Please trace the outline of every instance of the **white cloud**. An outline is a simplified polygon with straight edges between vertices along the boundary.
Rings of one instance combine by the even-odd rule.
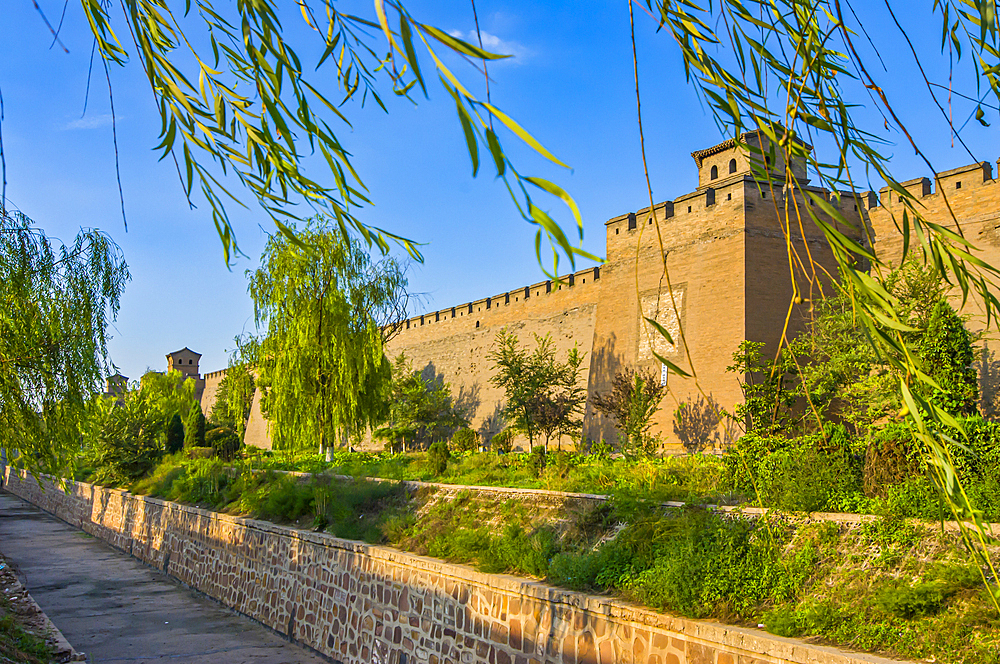
[[[506,61],[522,62],[525,58],[531,54],[530,50],[525,46],[517,42],[505,40],[497,36],[484,31],[477,34],[474,30],[465,32],[457,29],[449,32],[451,36],[461,39],[471,44],[479,46],[480,36],[482,40],[482,47],[487,51],[498,54],[515,56]]]
[[[112,124],[112,118],[111,114],[100,114],[87,116],[68,122],[63,128],[67,130],[84,130],[101,128]]]

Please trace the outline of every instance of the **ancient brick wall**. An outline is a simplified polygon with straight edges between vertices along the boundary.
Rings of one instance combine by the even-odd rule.
[[[344,664],[859,664],[888,661],[874,656],[850,654],[745,628],[677,618],[604,597],[584,595],[509,576],[482,574],[468,567],[258,521],[234,517],[82,483],[70,482],[66,493],[47,481],[44,487],[5,468],[5,489],[296,641]]]
[[[917,202],[924,217],[964,236],[973,246],[972,255],[994,266],[1000,265],[1000,178],[994,177],[993,165],[987,161],[940,172],[934,182],[924,176],[900,183],[917,197]],[[972,295],[963,307],[960,290],[956,287],[952,291],[951,303],[968,319],[968,328],[982,335],[976,366],[980,385],[980,408],[985,415],[1000,412],[1000,340],[996,331],[996,320],[992,321],[992,330],[986,331],[986,320],[979,298]],[[904,206],[896,194],[884,187],[879,193],[879,205],[869,210],[878,256],[891,266],[898,266],[902,256],[903,242],[902,234]],[[919,251],[918,239],[911,235],[910,251]],[[996,165],[1000,172],[1000,160]],[[1000,296],[995,289],[993,295]]]
[[[550,335],[560,359],[576,344],[585,355],[581,375],[581,384],[587,380],[594,357],[592,349],[598,304],[604,291],[604,268],[591,268],[563,277],[563,283],[546,281],[473,302],[414,317],[406,321],[401,332],[388,343],[385,353],[392,360],[402,352],[427,379],[439,379],[449,384],[456,403],[470,415],[472,426],[488,437],[500,429],[499,407],[503,400],[503,391],[490,383],[492,364],[488,357],[498,333],[505,328],[517,335],[521,344],[534,349],[534,335]]]

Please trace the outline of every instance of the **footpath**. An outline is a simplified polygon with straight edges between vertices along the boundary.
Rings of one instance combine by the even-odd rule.
[[[6,492],[0,491],[0,552],[18,567],[22,582],[36,602],[76,649],[85,653],[90,663],[151,664],[155,663],[226,664],[319,664],[329,660],[290,642],[256,622],[235,613],[136,560]]]

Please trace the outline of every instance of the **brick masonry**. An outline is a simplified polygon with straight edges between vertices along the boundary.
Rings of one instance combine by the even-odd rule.
[[[776,637],[757,630],[668,616],[609,598],[574,593],[516,577],[480,573],[469,567],[250,519],[239,518],[84,483],[69,482],[65,492],[47,480],[43,484],[5,468],[5,489],[296,641],[344,664],[886,664],[891,660]]]
[[[808,304],[838,271],[828,242],[804,209],[810,207],[825,221],[895,265],[901,254],[902,205],[891,192],[833,192],[809,185],[804,164],[792,165],[797,184],[786,189],[782,176],[769,183],[758,183],[751,173],[750,154],[730,141],[692,154],[698,171],[698,189],[671,200],[606,221],[606,264],[564,276],[561,282],[545,281],[408,319],[385,349],[389,358],[404,352],[426,377],[443,379],[486,439],[503,426],[500,414],[504,394],[490,383],[492,365],[487,356],[499,331],[506,327],[530,345],[535,334],[551,335],[560,354],[577,344],[586,354],[580,377],[590,396],[607,391],[616,373],[624,367],[646,369],[660,376],[661,366],[651,349],[687,370],[697,369],[698,380],[670,378],[671,394],[654,417],[652,431],[663,436],[668,451],[682,451],[673,426],[675,406],[709,396],[730,412],[742,399],[737,377],[725,370],[743,339],[766,343],[766,353],[776,351],[787,321],[789,337],[803,330]],[[941,172],[934,181],[921,177],[901,184],[916,195],[925,217],[963,234],[976,248],[973,255],[1000,266],[1000,185],[989,162],[983,162]],[[978,364],[984,413],[1000,412],[1000,344],[993,334],[983,338]],[[582,434],[589,440],[617,440],[617,431],[587,403]],[[794,280],[802,290],[797,305],[788,263],[790,247],[805,264],[810,256],[818,266],[816,279],[797,268]],[[246,443],[270,448],[266,425],[255,402]],[[839,209],[850,225],[840,227],[814,203],[813,196]],[[644,318],[653,317],[674,334],[676,344],[670,345],[653,333]],[[980,306],[970,303],[963,310],[975,331],[986,328]],[[202,408],[209,407],[215,393],[207,379]],[[663,275],[661,256],[666,255],[670,280]],[[777,163],[771,171],[783,175],[783,164]],[[755,134],[745,134],[744,141],[756,142]],[[677,334],[683,328],[687,351]]]

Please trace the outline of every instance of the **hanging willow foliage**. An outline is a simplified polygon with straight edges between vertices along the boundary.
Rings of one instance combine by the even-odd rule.
[[[300,218],[293,206],[306,203],[310,214],[323,213],[336,220],[344,233],[349,225],[385,253],[391,241],[399,241],[414,258],[421,259],[417,243],[389,230],[370,226],[358,219],[357,209],[369,203],[363,181],[338,138],[336,126],[350,128],[351,100],[372,100],[385,110],[377,82],[384,77],[396,95],[411,97],[417,87],[427,96],[427,79],[418,59],[418,46],[432,61],[440,82],[454,100],[476,175],[480,166],[479,147],[486,147],[522,218],[537,226],[536,249],[541,264],[541,240],[546,237],[552,249],[552,275],[557,274],[560,255],[573,263],[578,255],[594,258],[575,245],[549,214],[537,207],[531,194],[543,192],[561,199],[573,214],[582,241],[582,220],[576,203],[565,191],[548,180],[522,174],[509,159],[488,119],[495,116],[517,139],[554,164],[567,167],[503,110],[476,98],[440,58],[437,48],[482,62],[510,57],[484,50],[414,18],[401,3],[375,0],[376,22],[338,11],[333,0],[295,0],[302,19],[323,49],[316,63],[303,63],[279,19],[279,7],[292,6],[275,0],[239,1],[219,11],[210,0],[187,0],[183,15],[176,15],[168,0],[123,0],[119,3],[81,0],[99,51],[106,62],[127,65],[129,49],[136,54],[148,78],[162,121],[158,151],[175,160],[186,196],[198,190],[209,205],[228,260],[237,246],[227,211],[227,202],[241,204],[220,175],[231,175],[251,193],[281,231],[290,237],[287,222]],[[306,174],[306,156],[319,153],[328,166],[321,176]],[[336,90],[324,83],[329,73],[335,74]],[[379,55],[384,46],[375,35],[385,36],[389,52]],[[115,21],[123,21],[125,28],[115,29]],[[184,20],[193,12],[199,19]]]
[[[856,94],[868,91],[887,128],[900,131],[911,148],[935,171],[854,44],[859,33],[870,37],[846,0],[717,0],[705,2],[645,0],[646,9],[677,45],[683,57],[687,78],[704,98],[723,131],[754,156],[754,176],[761,188],[768,190],[785,237],[794,295],[788,307],[823,294],[824,272],[806,248],[795,245],[792,234],[809,220],[824,233],[839,267],[839,280],[851,298],[857,319],[874,351],[896,370],[902,413],[912,424],[915,442],[925,451],[936,482],[971,549],[997,578],[985,549],[986,535],[980,512],[973,507],[958,478],[946,442],[966,435],[957,418],[937,403],[919,396],[940,388],[904,342],[904,335],[914,330],[896,315],[898,300],[882,285],[891,267],[878,254],[868,228],[864,242],[854,241],[837,230],[837,225],[851,225],[837,207],[815,193],[798,187],[792,164],[804,163],[829,191],[859,190],[854,173],[877,174],[901,202],[893,216],[902,238],[903,260],[909,255],[932,267],[961,295],[962,306],[975,299],[990,326],[998,313],[997,268],[980,259],[957,218],[933,221],[924,217],[922,204],[892,174],[876,131],[855,122]],[[996,0],[935,0],[931,12],[942,21],[942,53],[947,47],[972,68],[983,95],[1000,99],[1000,28]],[[895,16],[892,3],[886,0],[886,9],[909,44],[918,67],[921,58]],[[779,208],[774,193],[783,189],[803,192],[803,198],[787,197],[788,204]],[[771,154],[744,138],[746,131],[765,138]],[[819,143],[836,148],[821,161],[809,145]],[[945,122],[951,123],[944,107],[938,104]],[[669,267],[665,257],[663,268],[669,284]],[[937,102],[932,82],[926,87]],[[780,169],[768,169],[766,157]],[[977,118],[986,125],[980,105]],[[912,4],[901,6],[912,13]]]
[[[82,230],[71,245],[60,245],[34,227],[25,215],[0,208],[0,448],[16,463],[34,473],[61,474],[73,462],[88,420],[93,392],[100,391],[104,377],[111,374],[107,351],[106,324],[117,316],[120,297],[130,276],[118,246],[105,234],[92,230]]]

